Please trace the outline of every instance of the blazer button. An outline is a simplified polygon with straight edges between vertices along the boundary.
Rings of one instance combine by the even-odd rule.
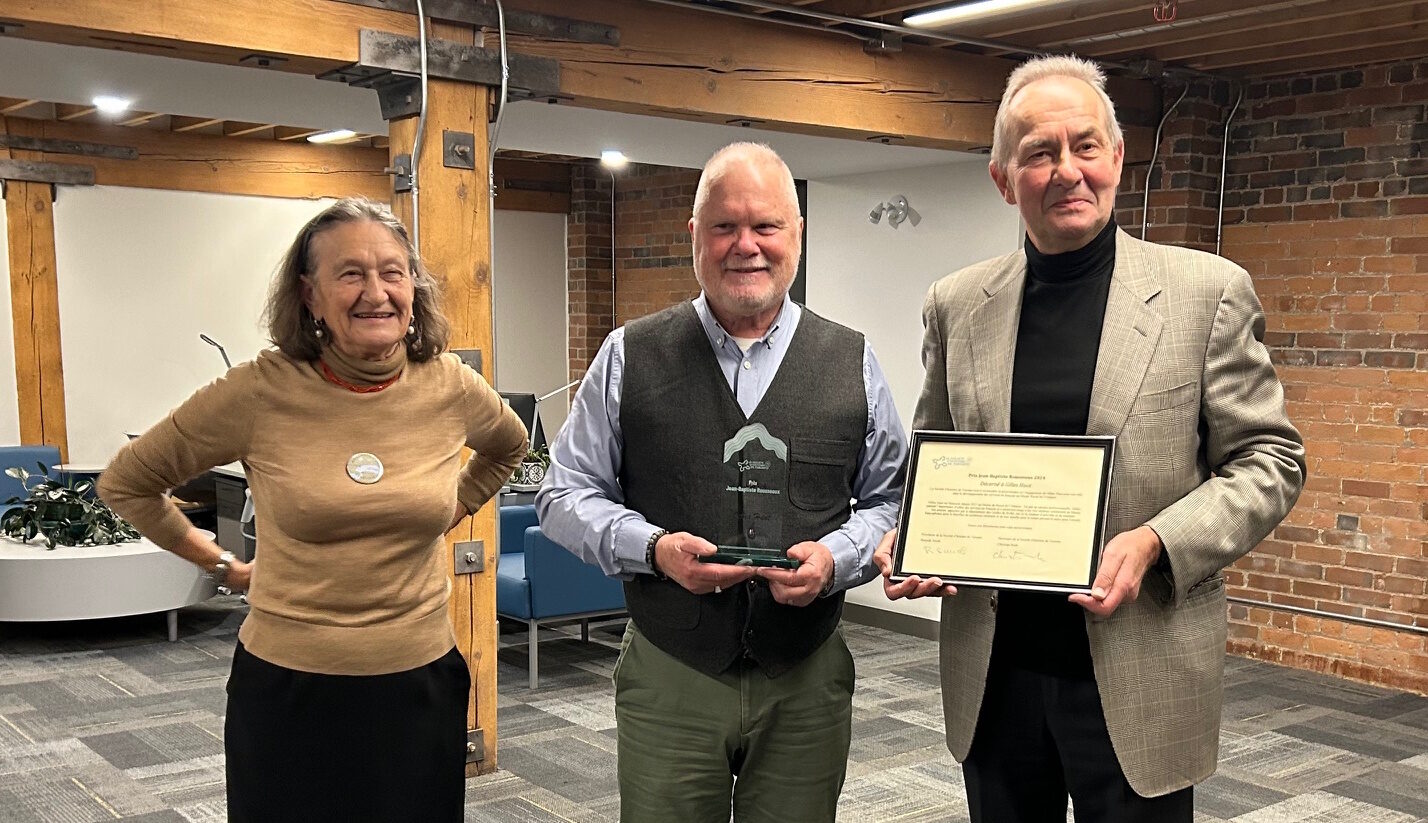
[[[998,599],[997,593],[993,592],[990,596],[989,601],[990,608],[993,613],[997,611]]]

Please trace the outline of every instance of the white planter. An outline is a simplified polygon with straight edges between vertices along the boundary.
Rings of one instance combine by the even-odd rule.
[[[41,538],[27,544],[0,536],[0,621],[32,622],[92,619],[167,612],[170,641],[177,639],[177,608],[205,601],[216,593],[216,587],[199,568],[145,539],[129,543],[87,547],[60,546],[47,551]]]

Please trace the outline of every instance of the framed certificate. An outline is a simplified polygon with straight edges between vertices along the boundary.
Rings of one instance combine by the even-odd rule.
[[[930,431],[913,431],[896,547],[893,578],[936,577],[949,584],[1056,592],[1089,592],[1095,577],[1104,533],[1115,438],[1110,436],[1069,436]]]

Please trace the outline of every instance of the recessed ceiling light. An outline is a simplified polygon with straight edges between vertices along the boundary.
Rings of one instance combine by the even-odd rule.
[[[1068,0],[979,0],[910,15],[904,18],[903,24],[912,27],[934,27],[988,17],[1011,12],[1064,4]]]
[[[601,152],[600,160],[601,164],[607,168],[616,169],[624,167],[629,161],[622,151],[615,149],[606,149]]]
[[[100,112],[111,115],[121,113],[127,110],[133,102],[129,99],[123,98],[111,95],[98,95],[93,97],[91,102]]]
[[[310,143],[330,143],[348,139],[356,135],[355,131],[348,129],[339,129],[319,133],[311,135],[306,138]]]

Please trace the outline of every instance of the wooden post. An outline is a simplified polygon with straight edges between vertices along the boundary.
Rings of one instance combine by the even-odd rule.
[[[63,369],[61,350],[54,227],[53,188],[49,183],[6,181],[5,192],[15,366],[21,442],[28,444],[48,444],[58,447],[62,460],[68,460]],[[10,119],[3,121],[6,133],[34,137],[30,124]],[[40,156],[32,152],[11,151],[13,160],[40,160]]]
[[[421,254],[426,266],[440,279],[443,289],[443,309],[452,326],[451,348],[480,349],[484,376],[494,385],[493,329],[491,313],[491,251],[487,162],[487,115],[492,93],[487,87],[431,78],[428,87],[424,137],[417,172]],[[448,545],[459,540],[483,540],[485,556],[484,571],[474,575],[454,575],[450,610],[460,649],[469,664],[474,693],[468,711],[468,728],[483,730],[484,758],[467,769],[470,776],[496,769],[496,627],[495,608],[496,520],[494,503],[462,523],[448,535]],[[443,162],[443,131],[464,132],[474,136],[474,169],[447,168]],[[392,158],[412,152],[418,120],[414,115],[390,123],[390,151]],[[429,36],[474,45],[476,34],[471,27],[434,23]],[[412,198],[409,192],[393,196],[394,212],[412,227]]]

